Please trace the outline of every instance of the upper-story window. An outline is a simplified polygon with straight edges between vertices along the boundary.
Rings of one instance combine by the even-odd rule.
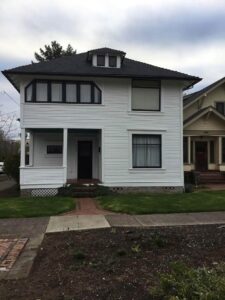
[[[101,91],[97,85],[93,82],[73,81],[60,81],[38,80],[33,80],[25,89],[25,102],[34,102],[43,103],[47,102],[58,103],[66,103],[89,104],[101,104]]]
[[[97,66],[105,66],[105,55],[97,55]]]
[[[216,110],[222,114],[225,115],[225,102],[216,102]]]
[[[161,107],[161,85],[160,81],[137,80],[136,80],[133,80],[132,85],[132,110],[141,111],[160,111]]]
[[[115,56],[109,56],[109,67],[117,67],[117,57]]]

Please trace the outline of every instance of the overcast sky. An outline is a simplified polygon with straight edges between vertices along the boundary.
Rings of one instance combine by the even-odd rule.
[[[78,53],[92,49],[105,46],[125,51],[128,57],[163,67],[202,77],[203,81],[195,86],[194,90],[199,89],[220,78],[225,76],[225,0],[159,0],[155,1],[145,0],[109,0],[105,1],[91,0],[80,1],[71,0],[0,0],[0,71],[21,65],[28,64],[34,59],[33,53],[52,40],[56,40],[65,46],[69,43],[76,49]],[[19,95],[6,79],[0,74],[0,109],[2,113],[18,112],[18,106],[5,93],[9,94],[15,101],[19,103]]]

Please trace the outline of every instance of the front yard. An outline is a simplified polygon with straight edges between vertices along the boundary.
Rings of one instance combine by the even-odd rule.
[[[124,194],[116,194],[105,196],[98,197],[98,202],[102,208],[112,211],[116,212],[132,214],[144,214],[167,213],[173,213],[196,212],[225,211],[225,191],[201,191],[192,193],[168,194]]]
[[[193,299],[197,300],[204,299],[211,299],[220,300],[224,299],[224,267],[218,274],[207,270],[199,271],[194,269],[201,267],[206,267],[214,270],[224,259],[225,229],[222,225],[209,225],[207,226],[189,226],[145,229],[129,228],[114,228],[46,234],[38,253],[29,277],[25,279],[0,281],[0,291],[1,299],[24,299],[29,300],[37,299],[50,300],[55,299],[70,300],[75,299],[90,300],[125,300],[129,299],[138,300],[144,300]],[[164,275],[163,285],[160,285],[160,276],[166,273],[174,276]],[[180,262],[177,266],[175,275],[171,263]],[[194,268],[193,270],[186,270],[181,263]]]
[[[0,218],[9,218],[32,217],[39,217],[56,215],[70,210],[75,209],[75,201],[73,198],[63,197],[14,197],[8,198],[0,198]]]

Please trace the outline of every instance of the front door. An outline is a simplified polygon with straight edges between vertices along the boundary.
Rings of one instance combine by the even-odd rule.
[[[200,141],[202,142],[195,142],[195,160],[196,170],[199,171],[207,171],[208,169],[208,156],[207,154],[208,150],[207,146],[207,142],[203,141],[205,142]]]
[[[92,179],[92,141],[78,141],[78,179]]]

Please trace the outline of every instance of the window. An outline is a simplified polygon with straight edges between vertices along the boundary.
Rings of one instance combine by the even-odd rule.
[[[80,102],[83,103],[91,103],[91,85],[89,84],[81,84],[80,87]]]
[[[161,135],[149,135],[136,134],[132,135],[132,148],[133,164],[133,168],[161,168]]]
[[[101,104],[101,91],[97,85],[93,82],[79,81],[65,81],[33,80],[25,89],[25,102],[31,102],[66,103],[97,104]]]
[[[46,83],[37,83],[36,86],[36,101],[39,102],[47,102],[48,100],[48,84]]]
[[[105,55],[97,55],[97,66],[105,66]]]
[[[188,137],[183,137],[183,161],[184,163],[188,163]]]
[[[133,80],[132,87],[132,110],[147,111],[160,111],[160,82],[158,81],[149,81],[137,80]]]
[[[222,163],[225,163],[225,138],[222,138]]]
[[[62,102],[62,83],[52,83],[51,86],[51,96],[52,102]]]
[[[109,67],[117,67],[117,57],[115,56],[109,56]]]
[[[216,110],[222,114],[225,115],[225,102],[216,102]]]
[[[75,84],[66,84],[66,102],[76,103],[77,101],[77,85]]]
[[[62,154],[62,145],[47,145],[47,154]]]
[[[214,163],[215,161],[215,152],[214,141],[210,141],[210,163]]]

